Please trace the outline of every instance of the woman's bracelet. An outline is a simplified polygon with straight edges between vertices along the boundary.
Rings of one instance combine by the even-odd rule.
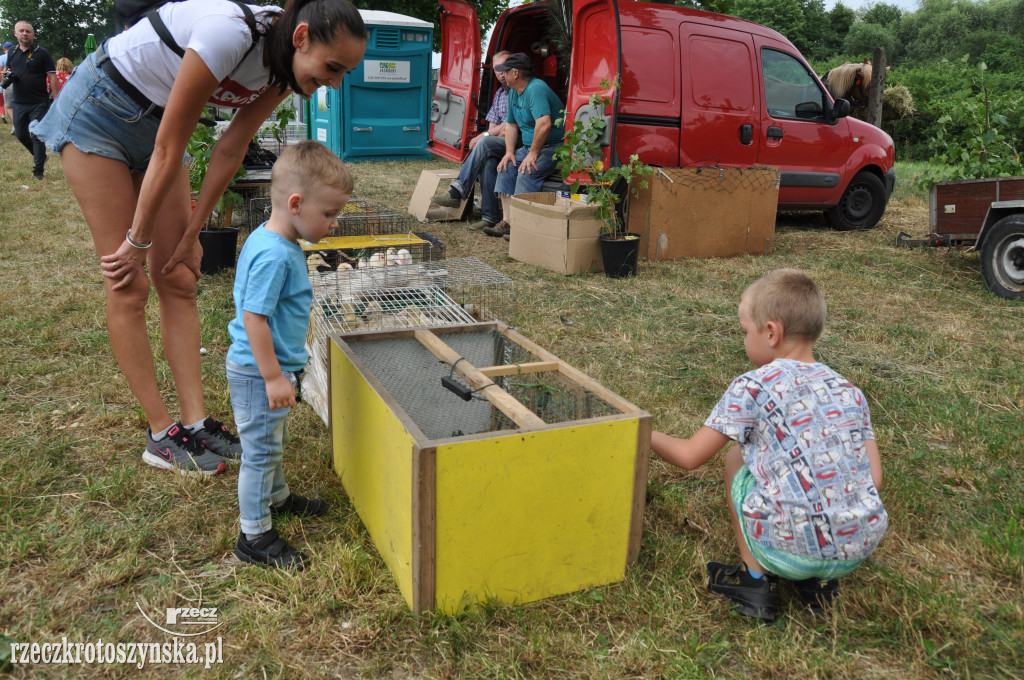
[[[133,247],[137,249],[147,249],[151,247],[153,242],[152,239],[147,243],[142,243],[135,240],[132,236],[129,230],[126,234],[126,241]]]

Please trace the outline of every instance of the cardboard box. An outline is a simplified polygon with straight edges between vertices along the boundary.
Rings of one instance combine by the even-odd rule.
[[[543,267],[556,273],[569,274],[602,270],[602,258],[598,239],[602,223],[596,216],[597,208],[580,201],[562,197],[554,192],[521,194],[513,197],[511,202],[510,221],[511,227],[509,256],[518,261]]]
[[[744,168],[711,167],[693,168],[656,168],[647,189],[641,189],[638,196],[630,195],[627,214],[628,231],[641,234],[640,254],[651,261],[689,257],[702,258],[735,256],[743,254],[770,255],[773,249],[780,174],[777,168],[760,166]]]
[[[492,600],[521,603],[623,580],[640,547],[648,468],[651,416],[500,322],[430,329],[401,329],[330,337],[330,424],[335,471],[409,607],[416,612],[431,610],[453,614],[472,604]],[[452,373],[458,382],[481,388],[469,403],[444,388],[440,379]]]
[[[441,170],[423,170],[409,204],[408,212],[417,218],[419,222],[453,220],[462,219],[469,203],[468,199],[462,201],[459,207],[454,209],[441,207],[431,203],[431,197],[440,192],[439,188],[444,180],[456,179],[459,173],[458,169],[443,169]],[[447,187],[448,181],[443,185]]]

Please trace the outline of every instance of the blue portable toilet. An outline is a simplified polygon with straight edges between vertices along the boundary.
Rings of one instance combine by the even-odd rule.
[[[432,24],[416,18],[385,11],[359,10],[370,34],[364,58],[360,65],[344,77],[340,90],[320,87],[310,100],[310,137],[324,143],[344,161],[428,159],[432,156],[427,149],[430,129]]]

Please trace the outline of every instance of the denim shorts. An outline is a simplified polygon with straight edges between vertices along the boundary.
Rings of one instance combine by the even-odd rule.
[[[97,64],[103,48],[93,53],[74,71],[45,117],[30,126],[31,132],[44,141],[51,151],[60,152],[66,143],[71,143],[82,152],[102,156],[124,162],[132,172],[141,173],[145,171],[151,158],[160,121],[158,117],[145,115],[147,111],[125,94]]]

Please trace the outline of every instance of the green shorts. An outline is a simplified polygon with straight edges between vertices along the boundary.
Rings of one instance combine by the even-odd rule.
[[[731,499],[740,523],[745,542],[756,560],[770,572],[788,580],[797,581],[811,578],[834,579],[846,576],[865,560],[829,560],[802,556],[789,553],[767,546],[751,538],[742,511],[742,505],[747,495],[756,488],[756,481],[749,469],[744,466],[735,474],[730,491]]]

